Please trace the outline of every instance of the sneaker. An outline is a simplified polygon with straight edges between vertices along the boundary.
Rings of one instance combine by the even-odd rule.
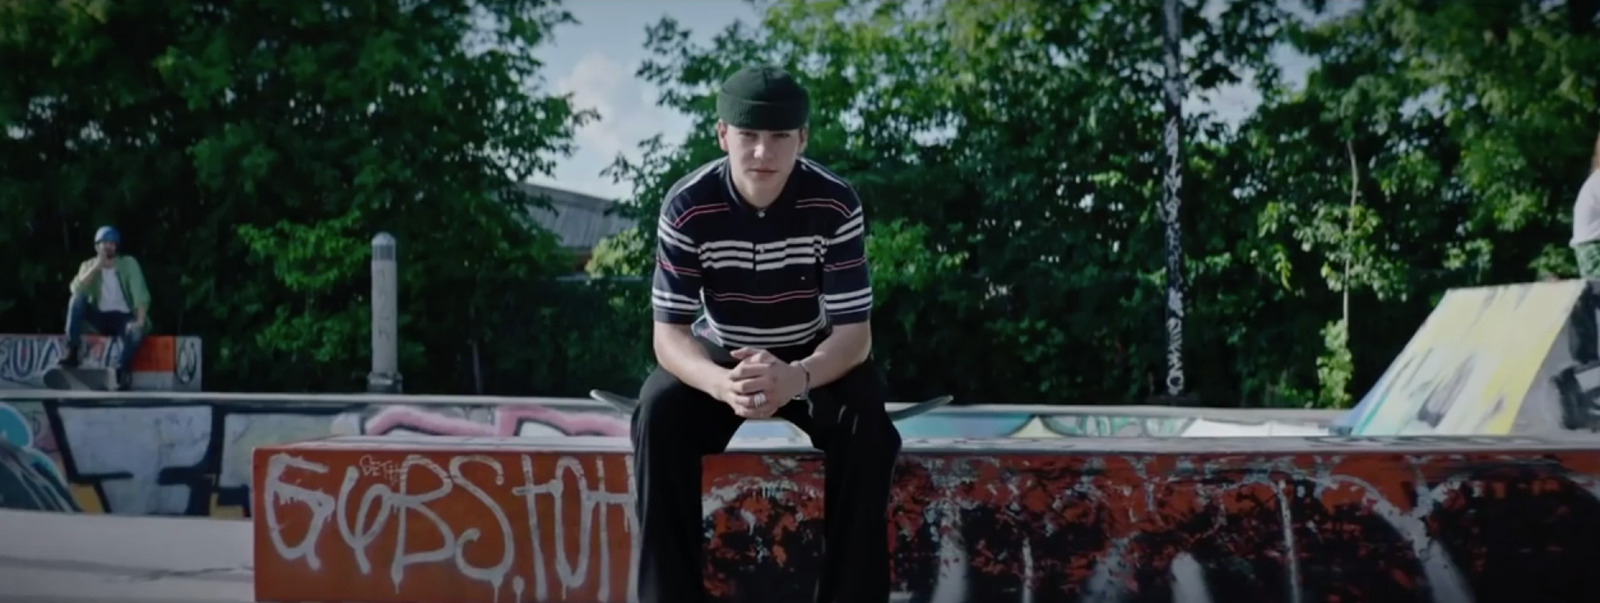
[[[131,385],[131,372],[123,370],[113,369],[108,369],[110,372],[110,389],[113,391],[127,391]]]

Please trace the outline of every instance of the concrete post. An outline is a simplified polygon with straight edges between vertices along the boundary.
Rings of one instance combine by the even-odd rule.
[[[372,369],[368,379],[368,391],[372,393],[400,393],[402,381],[398,365],[398,303],[397,240],[388,233],[379,233],[372,239],[371,281],[372,324],[371,331],[372,353]]]

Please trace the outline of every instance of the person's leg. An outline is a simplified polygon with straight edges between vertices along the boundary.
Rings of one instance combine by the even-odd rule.
[[[107,338],[107,350],[109,354],[110,347],[115,341],[123,336],[127,325],[132,319],[132,314],[120,312],[105,312],[91,307],[86,314],[86,322],[99,334]],[[107,356],[105,360],[110,369],[119,358]]]
[[[133,314],[122,312],[104,312],[92,307],[86,312],[85,319],[98,333],[107,338],[106,347],[106,368],[109,379],[107,383],[108,390],[124,390],[131,379],[128,363],[122,359],[132,357],[128,352],[129,342],[127,338],[126,328],[133,318]],[[123,350],[119,356],[114,357],[109,355],[118,340],[122,340]]]
[[[58,362],[59,366],[67,368],[74,368],[78,366],[81,360],[79,351],[83,327],[88,318],[89,314],[95,312],[84,295],[72,295],[69,300],[66,322],[64,329],[66,338],[65,347]]]
[[[1600,241],[1581,243],[1575,246],[1574,250],[1580,277],[1586,280],[1600,280]]]
[[[894,467],[901,445],[901,436],[886,413],[887,388],[879,367],[870,359],[835,382],[813,391],[810,405],[802,401],[791,402],[778,413],[811,436],[813,445],[825,453],[824,548],[821,574],[814,599],[818,603],[884,602],[889,598],[888,505]]]
[[[130,373],[133,360],[144,340],[145,334],[142,328],[128,328],[136,316],[128,313],[121,322],[117,337],[122,340],[122,351],[115,368],[119,371],[119,379]]]
[[[634,494],[640,533],[640,549],[637,561],[637,594],[639,603],[700,603],[706,599],[703,580],[704,554],[701,501],[702,455],[721,453],[743,421],[724,404],[687,385],[663,369],[657,367],[642,386],[632,420],[631,434],[634,452]]]

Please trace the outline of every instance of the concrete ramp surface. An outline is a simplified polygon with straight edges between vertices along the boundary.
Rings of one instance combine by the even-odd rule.
[[[1592,399],[1600,380],[1600,338],[1596,331],[1596,318],[1600,311],[1600,290],[1586,281],[1561,281],[1450,290],[1373,387],[1353,410],[1334,424],[1336,429],[1363,436],[1404,435],[1498,435],[1592,428],[1597,425]]]
[[[235,603],[253,601],[250,553],[251,532],[249,522],[205,519],[102,516],[76,513],[0,510],[0,603]]]

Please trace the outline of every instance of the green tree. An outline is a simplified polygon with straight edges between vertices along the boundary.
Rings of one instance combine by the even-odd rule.
[[[368,354],[367,243],[378,230],[392,232],[400,241],[402,369],[411,391],[474,390],[487,365],[489,389],[544,387],[526,380],[526,366],[560,355],[548,310],[564,304],[550,280],[565,259],[552,237],[526,218],[527,199],[506,194],[510,183],[550,169],[555,158],[570,151],[573,128],[595,117],[540,89],[535,51],[572,18],[552,0],[418,0],[348,4],[306,0],[0,3],[0,117],[11,135],[0,140],[0,198],[3,202],[0,250],[29,260],[1,296],[9,306],[1,320],[9,330],[54,330],[60,322],[69,270],[87,253],[94,224],[111,221],[123,227],[130,250],[149,266],[157,326],[206,337],[208,388],[348,390],[361,387]]]
[[[671,20],[652,28],[647,46],[655,56],[638,74],[665,89],[661,102],[694,117],[698,126],[679,146],[654,141],[640,163],[618,162],[616,173],[634,178],[642,229],[648,232],[665,185],[717,152],[710,136],[715,83],[739,64],[762,60],[786,65],[806,79],[820,106],[809,154],[847,175],[867,198],[879,299],[876,338],[900,398],[948,390],[969,401],[1120,402],[1156,393],[1161,367],[1161,240],[1155,204],[1159,196],[1160,121],[1159,16],[1154,3],[1104,1],[975,3],[841,0],[765,2],[759,26],[738,25],[700,48]],[[1442,3],[1419,0],[1378,0],[1334,13],[1322,2],[1186,2],[1184,47],[1191,91],[1203,97],[1248,75],[1263,101],[1238,125],[1204,113],[1188,115],[1183,225],[1190,284],[1188,341],[1190,385],[1213,404],[1346,406],[1376,379],[1447,288],[1572,274],[1564,228],[1596,129],[1596,3]],[[1288,45],[1314,64],[1304,84],[1288,84],[1268,56]],[[633,243],[634,261],[613,263],[647,271],[650,243]]]
[[[1570,207],[1585,174],[1596,129],[1600,81],[1592,67],[1600,50],[1595,3],[1441,3],[1405,0],[1377,0],[1296,28],[1291,38],[1298,49],[1319,60],[1303,89],[1265,88],[1266,104],[1242,126],[1235,161],[1256,166],[1238,201],[1259,208],[1260,236],[1250,252],[1263,259],[1263,278],[1271,279],[1295,309],[1272,318],[1302,333],[1315,322],[1348,322],[1349,334],[1329,333],[1318,404],[1334,404],[1358,395],[1377,378],[1447,288],[1534,280],[1548,274],[1575,276],[1569,249]],[[1303,377],[1287,383],[1305,394],[1313,385]]]
[[[851,180],[866,200],[879,293],[875,334],[899,398],[947,391],[969,401],[1118,402],[1152,393],[1161,367],[1161,234],[1155,217],[1160,131],[1159,36],[1127,36],[1128,31],[1159,31],[1159,4],[1108,1],[967,3],[838,1],[766,3],[760,28],[737,25],[717,36],[709,47],[695,47],[679,24],[666,20],[651,29],[647,46],[655,56],[638,74],[665,89],[661,102],[691,116],[697,125],[681,146],[651,145],[640,163],[619,161],[615,173],[634,178],[642,229],[650,232],[664,188],[690,167],[718,155],[712,138],[714,84],[739,65],[760,60],[786,65],[808,83],[816,105],[809,154]],[[1186,27],[1192,88],[1204,92],[1238,80],[1242,66],[1261,66],[1282,17],[1272,2],[1231,2],[1211,20],[1190,10]],[[1204,218],[1187,218],[1221,242],[1233,240],[1246,213],[1224,204],[1200,204]],[[1232,250],[1205,248],[1190,264],[1200,272]],[[1204,146],[1221,131],[1202,114],[1192,124]],[[1228,383],[1199,371],[1201,385],[1225,392]],[[1207,170],[1208,152],[1190,159],[1196,170]],[[1216,281],[1201,277],[1193,286],[1204,291]]]

